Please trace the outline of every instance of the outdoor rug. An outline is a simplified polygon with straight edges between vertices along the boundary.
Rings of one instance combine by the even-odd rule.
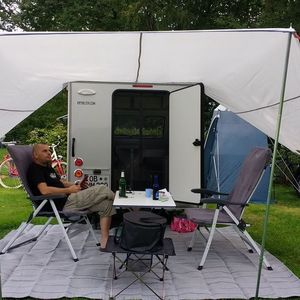
[[[40,240],[12,250],[6,254],[0,256],[2,284],[2,296],[14,298],[32,297],[42,299],[52,299],[64,297],[83,297],[95,299],[109,299],[111,293],[115,294],[135,278],[130,272],[125,272],[116,280],[112,280],[112,255],[99,251],[88,231],[84,231],[70,239],[79,258],[78,262],[73,261],[69,250],[57,225],[52,225]],[[222,228],[217,231],[203,270],[198,271],[197,267],[204,249],[204,240],[199,237],[192,252],[187,252],[186,248],[190,240],[191,233],[181,234],[167,230],[166,236],[172,238],[175,246],[176,256],[169,257],[168,265],[169,269],[165,275],[165,281],[161,282],[149,272],[145,275],[144,280],[160,295],[172,300],[187,299],[248,299],[255,296],[258,267],[258,255],[249,253],[243,243],[231,228]],[[259,296],[270,299],[300,296],[300,280],[279,261],[267,252],[267,257],[274,270],[270,271],[263,268],[262,273]],[[151,291],[139,282],[132,285],[117,297],[117,299],[140,299],[151,300],[157,298]],[[38,230],[39,226],[35,225],[25,234],[30,237]],[[13,233],[13,231],[0,242],[1,249],[7,240]],[[161,268],[156,271],[161,272]]]

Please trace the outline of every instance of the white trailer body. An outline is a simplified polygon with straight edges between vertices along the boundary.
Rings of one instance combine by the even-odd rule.
[[[76,177],[75,175],[88,174],[89,185],[106,184],[114,191],[118,189],[118,181],[121,171],[125,170],[126,183],[134,190],[143,190],[151,184],[150,176],[158,175],[161,188],[167,188],[171,193],[175,201],[190,202],[195,203],[199,202],[199,196],[191,193],[191,189],[201,186],[201,173],[203,136],[201,110],[203,94],[203,88],[201,84],[191,85],[122,84],[116,83],[88,82],[70,82],[68,86],[69,95],[68,128],[68,174],[71,181],[80,180],[83,176]]]

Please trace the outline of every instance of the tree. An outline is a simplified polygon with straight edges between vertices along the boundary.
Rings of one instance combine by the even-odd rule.
[[[32,131],[38,128],[45,128],[51,131],[51,129],[61,122],[56,119],[63,115],[67,114],[67,92],[64,90],[33,113],[27,118],[20,123],[8,133],[6,135],[6,141],[16,140],[22,143],[26,143]],[[66,127],[66,123],[64,126]]]
[[[48,128],[36,128],[33,130],[29,132],[28,137],[26,141],[26,143],[32,144],[39,143],[44,143],[49,145],[53,144],[57,144],[59,141],[59,145],[57,151],[59,153],[64,157],[66,157],[67,153],[67,128],[61,123],[57,123]]]
[[[251,27],[255,26],[257,19],[260,14],[263,3],[262,0],[223,0],[219,1],[213,0],[134,0],[70,0],[66,1],[50,0],[2,0],[0,7],[1,17],[2,15],[1,25],[2,29],[12,30],[14,26],[29,31],[35,30],[42,31],[83,31],[88,30],[92,31],[107,30],[173,30],[196,29],[230,28]]]
[[[225,0],[221,1],[211,0],[192,0],[188,1],[182,0],[155,0],[151,1],[141,0],[133,0],[128,2],[126,9],[123,13],[124,21],[128,30],[176,30],[199,29],[230,28],[253,27],[261,10],[261,0],[239,0],[231,1]]]
[[[283,27],[288,28],[291,24],[296,30],[300,31],[300,1],[296,0],[264,0],[263,5],[262,13],[259,19],[259,25],[262,27]]]
[[[18,28],[29,31],[104,31],[127,30],[173,30],[231,28],[272,27],[289,27],[291,22],[296,29],[300,30],[300,1],[296,0],[180,0],[91,0],[70,0],[66,1],[50,0],[0,0],[0,29],[10,31]]]
[[[293,27],[299,32],[300,32],[300,1],[298,0],[292,0],[294,1],[290,1],[290,4],[288,8],[288,15],[290,18],[290,22],[291,22]]]
[[[121,21],[120,12],[124,9],[125,1],[111,0],[71,0],[67,1],[47,0],[21,0],[17,1],[7,0],[2,0],[0,6],[0,14],[1,18],[0,23],[1,28],[9,31],[13,29],[18,28],[28,31],[88,31],[111,30],[121,30],[122,25]]]
[[[0,0],[0,30],[11,31],[15,30],[17,28],[19,11],[18,6],[20,1],[6,0]]]

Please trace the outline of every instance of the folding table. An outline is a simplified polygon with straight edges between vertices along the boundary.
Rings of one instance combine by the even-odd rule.
[[[165,196],[167,197],[162,197],[158,200],[153,200],[151,196],[151,198],[147,198],[145,194],[145,191],[133,191],[129,193],[126,194],[127,198],[121,197],[119,195],[119,191],[117,191],[115,195],[115,200],[114,198],[113,206],[117,207],[126,208],[173,208],[177,207],[171,195]]]
[[[110,236],[105,251],[113,254],[113,264],[112,287],[113,285],[113,281],[117,279],[120,275],[126,271],[130,271],[135,277],[135,279],[122,289],[115,294],[113,294],[113,288],[110,299],[113,299],[119,295],[133,284],[139,280],[141,282],[153,293],[160,299],[164,299],[164,290],[162,297],[146,283],[143,277],[148,273],[151,273],[161,281],[164,281],[165,270],[168,270],[167,265],[168,257],[176,255],[172,239],[168,238],[164,238],[163,243],[163,247],[157,251],[137,252],[129,251],[122,248],[115,241],[114,237]],[[135,191],[128,193],[126,198],[122,197],[119,197],[119,193],[117,190],[114,201],[113,206],[123,208],[175,208],[176,205],[171,195],[161,197],[160,200],[154,200],[151,198],[147,198],[144,191]],[[154,267],[158,266],[162,265],[162,273],[160,277],[154,270]],[[141,272],[134,269],[139,264],[144,268]],[[119,271],[117,274],[116,261],[120,262]],[[125,259],[120,256],[125,253]],[[153,261],[154,256],[158,260]]]

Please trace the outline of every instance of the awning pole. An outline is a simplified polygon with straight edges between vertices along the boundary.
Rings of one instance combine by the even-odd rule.
[[[257,280],[256,291],[255,298],[258,299],[260,283],[262,266],[266,239],[267,235],[267,227],[269,216],[270,202],[273,184],[274,171],[275,167],[276,156],[280,131],[284,99],[286,84],[287,75],[289,59],[291,42],[292,32],[289,32],[287,44],[286,54],[285,61],[283,77],[282,84],[280,99],[276,128],[275,139],[272,161],[270,178],[268,192],[266,208],[265,215],[264,219],[263,232],[261,247],[261,253],[259,259],[259,264]]]
[[[0,300],[2,300],[2,288],[1,275],[1,263],[0,265]]]

